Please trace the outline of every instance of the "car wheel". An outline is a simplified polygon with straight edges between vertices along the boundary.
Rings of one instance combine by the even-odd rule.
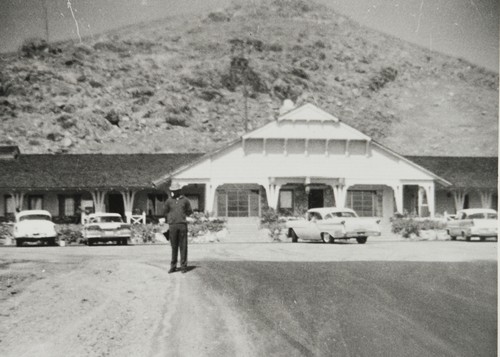
[[[128,245],[128,240],[129,239],[125,238],[123,240],[123,245]]]
[[[23,244],[23,240],[19,239],[16,239],[16,245],[17,247],[21,247]]]
[[[480,241],[482,242],[486,241],[486,237],[480,237]]]
[[[324,243],[333,243],[334,241],[333,237],[328,233],[322,233],[321,237]]]
[[[294,243],[298,242],[298,237],[293,229],[292,231],[291,229],[291,234],[292,242]]]
[[[88,240],[88,246],[92,246],[94,243],[92,240]]]
[[[54,246],[56,245],[55,238],[50,238],[48,241],[48,245],[50,246]]]
[[[357,243],[360,244],[365,244],[367,240],[367,237],[359,237],[357,238],[356,239]]]
[[[467,236],[464,231],[463,233],[462,231],[462,239],[463,237],[466,241],[470,241],[471,240],[471,236]]]

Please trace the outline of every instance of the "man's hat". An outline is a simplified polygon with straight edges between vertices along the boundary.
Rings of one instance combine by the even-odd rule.
[[[175,182],[174,184],[173,182],[169,188],[170,191],[176,191],[181,190],[181,186],[177,183]]]

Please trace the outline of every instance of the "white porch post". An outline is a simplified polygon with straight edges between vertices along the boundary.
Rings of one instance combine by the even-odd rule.
[[[425,188],[421,186],[419,186],[418,191],[418,204],[417,208],[418,212],[417,213],[419,217],[422,217],[422,209],[424,198]]]
[[[273,191],[274,191],[273,195],[272,208],[275,208],[273,209],[277,210],[279,201],[279,194],[281,187],[281,185],[274,185],[274,187]]]
[[[125,191],[121,191],[121,194],[123,198],[125,214],[127,223],[130,223],[131,221],[132,212],[134,200],[136,192],[136,191],[127,190]]]
[[[94,203],[96,213],[99,212],[104,212],[105,208],[104,201],[106,193],[106,191],[102,191],[96,190],[95,191],[91,191],[91,193]]]
[[[424,186],[427,197],[427,202],[430,215],[431,218],[434,218],[435,214],[435,187],[434,182],[431,183]]]
[[[205,184],[205,211],[210,214],[214,212],[214,207],[215,195],[217,187],[217,185],[215,184],[210,182]]]
[[[396,206],[396,211],[401,214],[403,214],[403,186],[400,182],[393,185],[392,184],[392,189],[393,189]]]
[[[491,208],[492,202],[492,198],[493,194],[491,191],[487,190],[482,190],[484,191],[479,191],[479,195],[480,194],[482,208]]]
[[[335,200],[335,203],[336,207],[340,208],[344,208],[346,203],[347,191],[349,186],[340,184],[338,184],[332,186],[333,191]]]
[[[465,200],[466,191],[461,189],[459,189],[454,191],[453,190],[453,195],[455,203],[455,210],[458,211],[462,209],[463,209]]]

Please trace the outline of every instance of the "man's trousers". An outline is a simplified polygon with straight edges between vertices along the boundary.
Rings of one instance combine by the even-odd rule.
[[[183,223],[179,224],[169,224],[169,234],[172,251],[171,262],[171,268],[176,268],[178,257],[178,252],[180,249],[181,261],[180,268],[187,268],[188,239],[187,238],[187,224]]]

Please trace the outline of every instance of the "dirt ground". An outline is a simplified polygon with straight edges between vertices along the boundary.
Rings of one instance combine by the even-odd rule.
[[[457,320],[464,326],[453,332],[458,337],[483,336],[482,347],[472,350],[468,347],[458,348],[449,341],[434,341],[438,338],[429,334],[424,336],[402,335],[419,346],[405,355],[430,355],[437,351],[463,356],[472,351],[475,355],[487,355],[496,345],[496,288],[497,242],[410,242],[377,240],[364,245],[352,244],[277,243],[257,244],[190,244],[190,271],[186,274],[167,274],[170,249],[168,245],[78,247],[0,247],[0,355],[5,357],[34,356],[255,356],[271,353],[278,355],[319,355],[349,352],[361,355],[374,347],[366,344],[366,350],[353,350],[360,342],[344,336],[344,342],[327,339],[318,346],[318,337],[306,337],[312,333],[310,316],[334,314],[329,310],[290,310],[294,304],[280,302],[279,297],[286,299],[291,291],[296,291],[312,305],[321,304],[337,291],[344,291],[347,300],[338,304],[349,304],[351,294],[346,287],[366,284],[355,272],[358,268],[348,269],[342,275],[342,286],[336,286],[336,276],[330,276],[332,283],[322,287],[310,277],[316,272],[325,279],[339,262],[361,262],[364,271],[372,272],[372,264],[384,263],[390,279],[399,279],[399,269],[390,268],[402,262],[417,264],[403,269],[414,272],[422,271],[425,276],[443,271],[443,267],[461,264],[460,268],[447,270],[452,280],[458,283],[434,297],[440,304],[452,295],[456,301],[464,303],[466,321]],[[362,330],[367,334],[377,330],[377,322],[383,329],[388,290],[380,286],[377,303],[362,307],[374,328]],[[428,321],[420,322],[417,331],[428,330],[425,324],[445,328],[454,315],[433,317],[437,313],[432,311]],[[355,321],[340,319],[330,331],[333,336],[343,336],[351,327],[338,324],[351,324]],[[442,280],[420,287],[426,298],[443,289]],[[264,286],[269,311],[257,316],[255,312],[263,298],[251,299],[259,294]],[[262,325],[262,317],[273,313],[285,326]],[[394,314],[399,320],[409,319],[402,304]],[[475,315],[485,317],[479,327],[470,317]],[[296,331],[293,341],[281,333],[286,330]],[[475,285],[493,281],[491,288],[480,289]],[[433,262],[441,262],[440,268],[427,268]],[[385,276],[374,276],[384,286]],[[423,276],[415,273],[413,278],[417,283]],[[400,306],[390,298],[387,306]],[[417,305],[422,309],[429,301],[425,300]],[[385,351],[382,338],[378,350]],[[464,264],[473,264],[473,269],[464,268]],[[402,330],[397,323],[390,328]],[[291,263],[290,270],[282,265]],[[304,333],[304,341],[297,337]],[[310,294],[316,288],[319,294]]]

